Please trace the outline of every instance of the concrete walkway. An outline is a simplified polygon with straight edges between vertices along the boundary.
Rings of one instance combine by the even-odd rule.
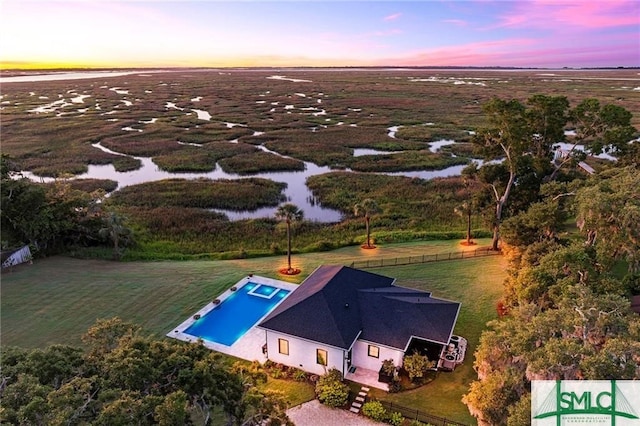
[[[290,409],[286,412],[292,422],[297,426],[380,426],[382,423],[375,422],[363,416],[355,414],[346,410],[334,408],[330,408],[321,404],[318,400],[313,400]]]

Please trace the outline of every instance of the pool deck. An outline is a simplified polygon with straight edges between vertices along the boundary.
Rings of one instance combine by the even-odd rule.
[[[262,363],[268,359],[262,351],[262,347],[266,342],[266,332],[257,328],[256,325],[262,321],[263,317],[258,320],[246,333],[230,346],[224,345],[219,343],[202,340],[204,346],[212,350],[243,359],[252,361],[256,360]],[[203,316],[218,305],[212,301],[195,313],[189,318],[169,332],[165,336],[188,342],[197,342],[199,338],[183,332],[187,329],[195,322],[194,316],[197,315]],[[260,284],[264,284],[291,291],[296,289],[298,285],[282,281],[260,276],[250,275],[239,281],[232,287],[240,288],[250,282]],[[229,289],[216,298],[222,302],[235,292]]]

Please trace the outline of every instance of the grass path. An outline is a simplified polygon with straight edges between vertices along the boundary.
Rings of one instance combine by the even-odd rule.
[[[124,263],[56,257],[38,260],[32,265],[24,265],[2,274],[0,296],[1,344],[31,348],[40,348],[57,343],[79,345],[81,336],[97,319],[117,316],[140,325],[147,331],[162,336],[248,273],[300,283],[320,264],[349,264],[355,260],[414,256],[464,250],[456,241],[432,241],[380,246],[377,250],[363,250],[358,247],[349,247],[329,252],[294,255],[293,265],[302,269],[302,274],[286,278],[276,271],[286,263],[286,256],[223,261],[143,262]],[[370,269],[372,272],[396,278],[398,285],[431,291],[435,296],[463,302],[455,333],[469,338],[470,346],[466,362],[453,373],[443,373],[442,378],[414,391],[378,396],[394,402],[468,423],[474,422],[460,399],[475,376],[472,366],[474,350],[486,322],[495,317],[495,304],[502,292],[501,284],[506,275],[504,258],[497,256],[471,259]],[[486,246],[490,241],[481,239],[481,244],[470,249]]]

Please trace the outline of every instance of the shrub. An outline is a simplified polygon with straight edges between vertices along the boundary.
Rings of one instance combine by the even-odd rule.
[[[293,379],[296,381],[302,382],[307,380],[307,373],[304,371],[299,369],[295,369],[292,375]]]
[[[283,377],[284,375],[283,371],[282,370],[277,368],[274,368],[269,371],[269,373],[273,379],[279,379]]]
[[[402,391],[403,389],[401,378],[397,376],[395,376],[389,384],[389,393],[396,393]]]
[[[365,416],[370,418],[373,420],[383,422],[387,418],[387,414],[385,409],[382,404],[378,401],[370,401],[365,403],[362,407],[362,412]]]
[[[410,426],[435,426],[429,423],[424,423],[418,420],[413,420],[410,422]]]
[[[393,412],[389,417],[387,420],[389,424],[393,425],[394,426],[401,426],[404,420],[404,419],[401,413],[397,412]]]
[[[324,375],[320,377],[316,385],[315,390],[319,401],[324,404],[331,407],[340,407],[346,405],[349,393],[349,388],[342,380],[342,374],[337,369],[332,368]]]
[[[434,362],[430,361],[427,356],[419,354],[418,352],[414,352],[412,355],[404,356],[403,367],[407,372],[411,381],[415,380],[417,378],[422,378],[425,372],[429,369],[433,367]]]
[[[383,361],[382,365],[381,370],[385,375],[389,376],[393,376],[396,370],[393,359],[388,359]]]

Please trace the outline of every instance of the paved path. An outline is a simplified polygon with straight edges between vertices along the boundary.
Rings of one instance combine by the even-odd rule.
[[[287,410],[287,414],[293,423],[297,426],[380,426],[382,423],[375,422],[360,415],[355,414],[346,410],[330,408],[323,405],[317,400],[313,400]]]

